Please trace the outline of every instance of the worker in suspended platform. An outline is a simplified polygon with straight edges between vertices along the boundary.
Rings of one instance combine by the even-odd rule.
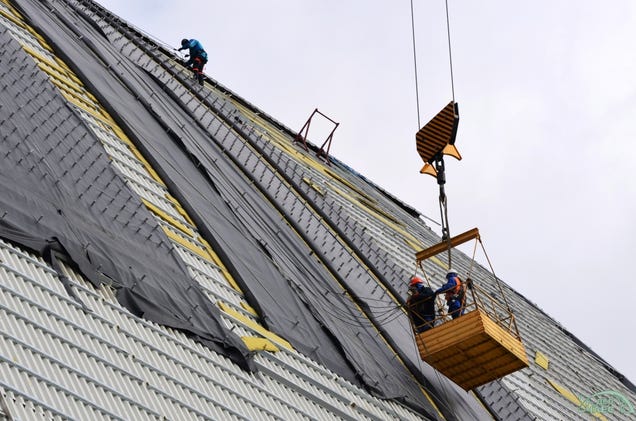
[[[185,56],[190,58],[186,61],[185,66],[192,69],[195,77],[200,85],[203,85],[204,81],[203,69],[208,60],[208,56],[201,43],[195,39],[188,39],[184,38],[181,42],[181,47],[178,51],[189,49],[189,54]]]
[[[407,302],[406,303],[408,312],[415,330],[418,333],[424,332],[434,327],[435,321],[435,293],[429,286],[425,285],[422,279],[414,275],[410,280],[409,285]]]
[[[459,277],[456,270],[452,269],[449,269],[446,275],[447,282],[435,291],[435,295],[443,293],[445,294],[445,298],[448,308],[448,314],[451,315],[452,319],[456,319],[462,315],[464,311],[464,300],[465,296],[462,282]]]

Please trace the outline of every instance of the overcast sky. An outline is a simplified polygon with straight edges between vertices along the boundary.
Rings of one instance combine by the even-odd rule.
[[[636,383],[634,348],[636,344],[634,260],[636,256],[636,46],[636,1],[620,0],[605,3],[588,0],[491,1],[449,0],[450,30],[455,98],[459,105],[460,121],[456,144],[464,160],[445,159],[450,228],[453,235],[478,226],[496,274],[572,332],[628,378]],[[293,130],[299,130],[315,108],[339,123],[330,151],[333,155],[424,214],[439,222],[438,188],[434,178],[419,174],[422,163],[414,147],[418,127],[410,0],[237,0],[233,1],[101,0],[100,3],[153,37],[177,48],[182,37],[200,39],[209,55],[206,73]],[[421,126],[453,99],[444,0],[413,0]],[[329,124],[311,124],[310,141],[320,145],[330,130]]]

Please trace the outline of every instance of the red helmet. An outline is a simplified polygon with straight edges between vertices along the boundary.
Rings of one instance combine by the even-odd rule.
[[[416,276],[413,276],[410,281],[409,286],[410,287],[412,287],[418,284],[423,283],[422,279]]]

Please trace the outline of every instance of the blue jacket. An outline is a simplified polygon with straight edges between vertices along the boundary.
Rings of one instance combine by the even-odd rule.
[[[192,63],[196,57],[201,57],[206,62],[208,57],[202,45],[198,40],[194,39],[190,39],[188,46],[183,46],[178,50],[182,50],[188,48],[189,48],[189,59],[187,65]]]
[[[406,303],[409,311],[409,314],[418,332],[421,332],[429,329],[433,327],[435,323],[426,323],[431,322],[435,319],[435,296],[433,290],[429,287],[422,284],[419,284],[413,294],[409,296]]]
[[[458,282],[458,277],[455,275],[451,275],[451,276],[447,278],[447,282],[435,291],[436,295],[441,293],[450,292],[459,285],[460,285],[460,282]]]

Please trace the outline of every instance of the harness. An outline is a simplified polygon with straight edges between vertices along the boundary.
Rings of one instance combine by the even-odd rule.
[[[463,299],[464,291],[462,287],[463,286],[462,282],[458,276],[455,276],[456,284],[453,288],[447,291],[446,291],[445,295],[446,301],[458,300],[463,303]]]

